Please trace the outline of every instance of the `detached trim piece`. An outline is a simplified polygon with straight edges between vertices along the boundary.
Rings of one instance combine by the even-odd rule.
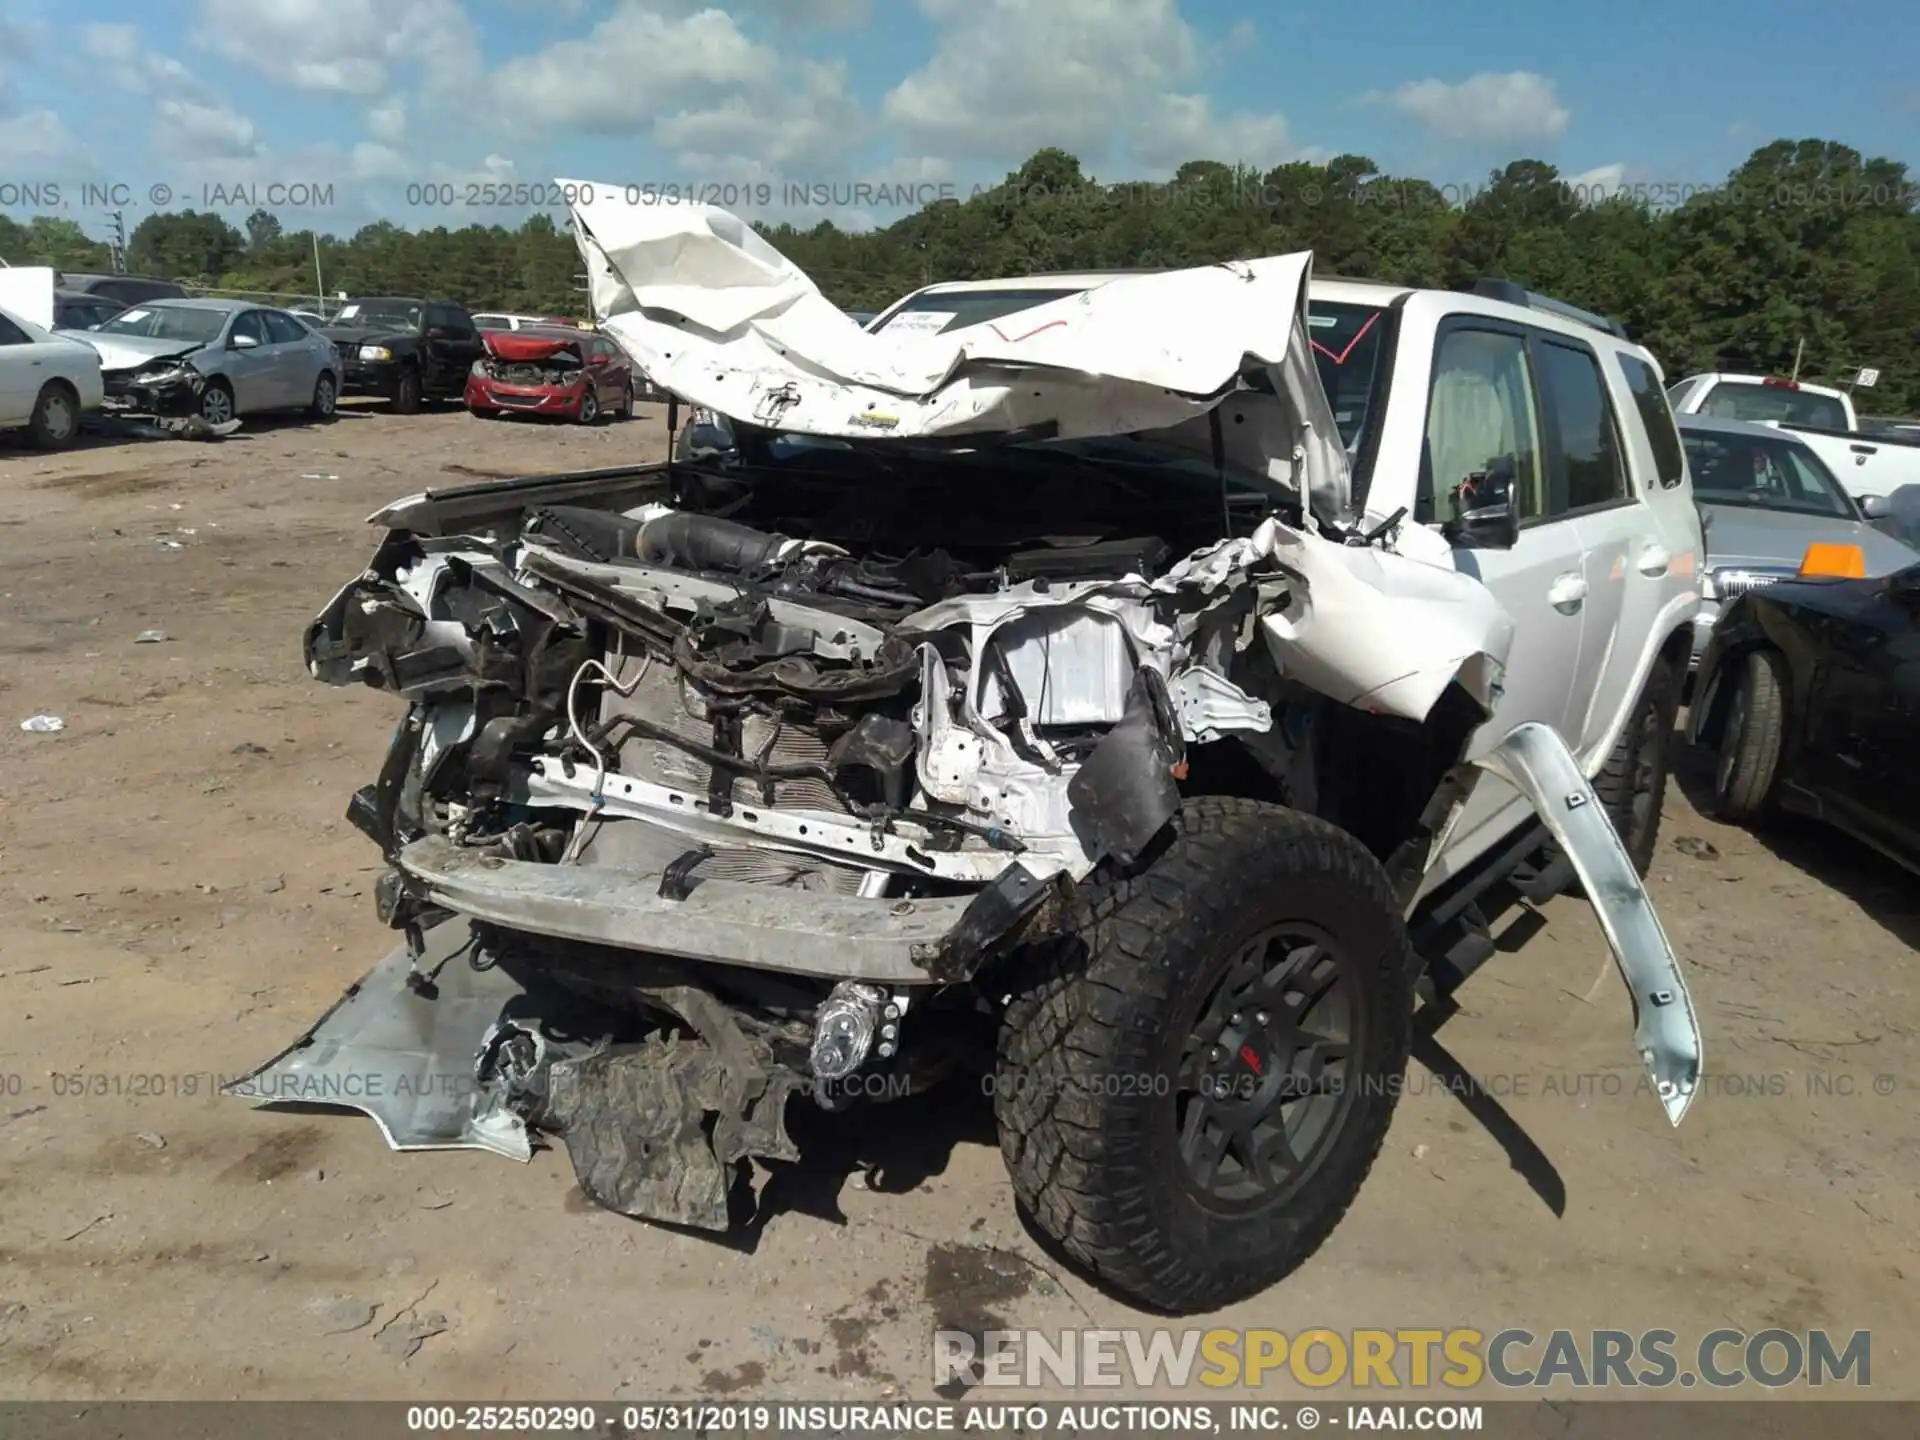
[[[399,866],[424,887],[434,902],[460,914],[516,930],[680,958],[832,978],[907,985],[931,983],[948,933],[959,923],[975,896],[905,900],[808,893],[804,902],[782,887],[697,878],[680,899],[661,897],[661,873],[630,873],[603,868],[514,861],[454,845],[433,835],[403,848]]]
[[[1691,999],[1674,953],[1637,873],[1608,815],[1561,737],[1546,724],[1528,723],[1516,727],[1479,764],[1516,786],[1526,797],[1570,861],[1593,906],[1632,998],[1635,1017],[1635,1040],[1670,1122],[1677,1126],[1689,1108],[1701,1078],[1703,1043]]]

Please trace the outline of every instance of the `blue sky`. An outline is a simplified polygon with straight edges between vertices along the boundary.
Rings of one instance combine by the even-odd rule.
[[[514,220],[556,175],[617,184],[690,184],[754,214],[864,226],[899,214],[856,184],[965,195],[1048,143],[1074,150],[1100,179],[1161,179],[1187,157],[1272,163],[1349,151],[1369,155],[1387,170],[1466,188],[1512,157],[1540,157],[1591,183],[1684,187],[1715,184],[1756,145],[1778,137],[1834,139],[1920,165],[1920,20],[1909,0],[1702,0],[1591,6],[1370,0],[1313,8],[1253,6],[1242,0],[477,0],[83,0],[79,7],[11,0],[0,21],[0,208],[18,216],[53,207],[102,234],[101,198],[117,196],[131,225],[151,208],[276,208],[286,225],[346,232],[379,217],[409,226]]]

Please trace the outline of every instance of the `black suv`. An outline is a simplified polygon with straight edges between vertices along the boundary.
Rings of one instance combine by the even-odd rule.
[[[471,366],[483,354],[479,333],[469,312],[458,304],[403,297],[366,297],[347,301],[323,332],[340,350],[344,365],[342,393],[385,396],[399,413],[416,413],[427,398],[460,398]]]

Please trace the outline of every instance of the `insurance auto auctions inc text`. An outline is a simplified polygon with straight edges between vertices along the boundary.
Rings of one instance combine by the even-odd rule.
[[[1561,1383],[1581,1389],[1618,1387],[1639,1390],[1704,1386],[1721,1390],[1750,1385],[1775,1390],[1792,1385],[1868,1387],[1871,1382],[1870,1331],[1855,1331],[1843,1338],[1825,1331],[1715,1329],[1689,1345],[1673,1331],[1557,1330],[1542,1334],[1516,1328],[1490,1332],[1472,1329],[1219,1329],[1182,1331],[1122,1329],[935,1331],[932,1348],[932,1381],[936,1386],[1033,1387],[1208,1387],[1224,1389],[1295,1385],[1317,1390],[1344,1384],[1357,1389],[1469,1389],[1486,1384],[1509,1389],[1537,1389]]]

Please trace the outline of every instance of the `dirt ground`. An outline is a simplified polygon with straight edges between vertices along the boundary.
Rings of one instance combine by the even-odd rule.
[[[318,686],[300,664],[302,626],[372,552],[366,513],[399,494],[480,477],[621,463],[662,453],[662,413],[588,430],[348,408],[333,425],[254,425],[222,443],[99,444],[47,458],[0,438],[0,1309],[0,1394],[9,1398],[196,1397],[648,1398],[674,1394],[868,1399],[929,1392],[929,1334],[936,1325],[1154,1325],[1047,1257],[1017,1218],[982,1098],[954,1091],[799,1130],[808,1159],[772,1181],[760,1224],[729,1243],[652,1228],[583,1204],[562,1149],[523,1165],[476,1153],[396,1155],[366,1118],[347,1112],[272,1113],[208,1091],[282,1049],[390,947],[372,907],[375,853],[341,818],[350,792],[372,778],[399,710],[388,696]],[[1460,1011],[1420,1044],[1385,1152],[1350,1216],[1318,1255],[1286,1284],[1219,1317],[1226,1325],[1672,1329],[1687,1343],[1718,1327],[1872,1330],[1874,1393],[1920,1397],[1920,1097],[1913,970],[1920,920],[1913,881],[1841,837],[1800,828],[1760,840],[1701,819],[1676,782],[1651,886],[1701,1009],[1711,1083],[1678,1131],[1639,1085],[1627,1001],[1590,912],[1573,899],[1517,914],[1501,955],[1470,982]],[[23,734],[19,722],[44,711],[65,718],[60,734]]]

